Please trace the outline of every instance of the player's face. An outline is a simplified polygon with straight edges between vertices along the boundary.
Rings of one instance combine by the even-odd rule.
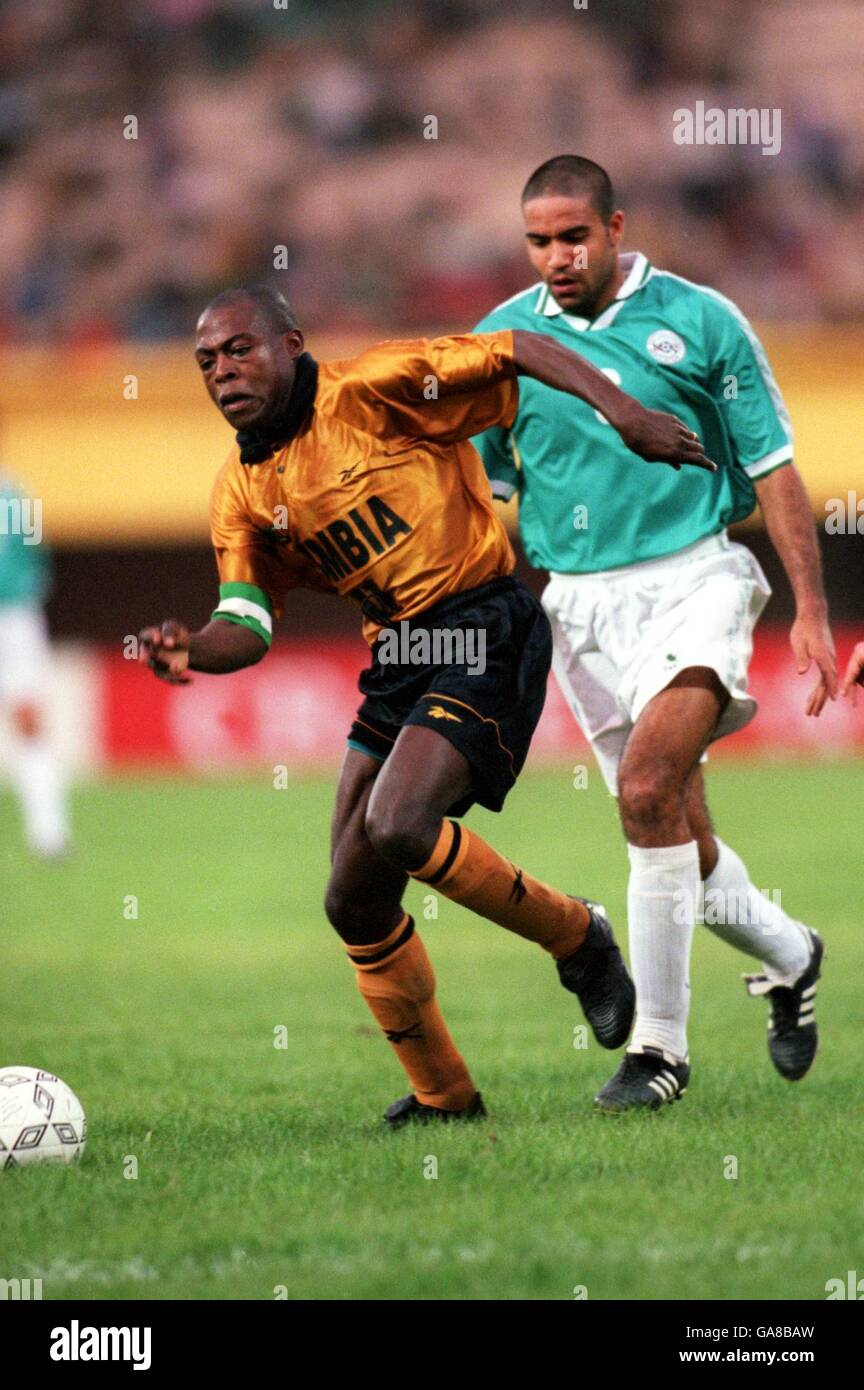
[[[195,354],[210,396],[224,417],[235,429],[264,428],[283,406],[293,386],[297,357],[303,352],[304,342],[299,329],[280,335],[272,330],[256,305],[248,301],[204,312],[198,322]]]
[[[592,316],[613,299],[619,284],[618,248],[622,234],[624,215],[621,211],[614,212],[608,224],[604,223],[588,197],[570,197],[550,194],[527,201],[522,205],[529,258],[557,302],[564,310],[588,317]]]

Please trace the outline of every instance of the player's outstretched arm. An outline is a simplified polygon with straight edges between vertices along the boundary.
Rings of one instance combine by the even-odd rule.
[[[791,462],[777,468],[754,484],[766,528],[788,578],[796,602],[796,617],[790,633],[790,641],[799,674],[806,674],[815,661],[820,678],[807,696],[805,714],[818,717],[828,698],[835,700],[838,690],[836,656],[829,624],[827,602],[822,581],[821,560],[810,502],[800,474]]]
[[[259,662],[268,651],[267,644],[254,631],[240,624],[222,620],[212,621],[198,632],[190,634],[186,626],[174,620],[166,620],[160,625],[144,629],[139,635],[139,662],[148,665],[157,677],[171,684],[190,684],[189,670],[218,674],[230,673]]]
[[[518,373],[530,376],[550,386],[578,397],[602,413],[632,451],[647,461],[667,463],[677,469],[684,463],[714,472],[717,466],[707,458],[699,438],[681,421],[669,414],[647,409],[617,386],[599,370],[575,353],[547,336],[523,330],[513,330],[514,358]]]

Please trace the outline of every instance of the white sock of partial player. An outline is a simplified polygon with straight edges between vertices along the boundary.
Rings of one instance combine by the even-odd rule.
[[[701,885],[697,843],[692,841],[682,845],[654,848],[628,847],[631,868],[628,887],[628,914],[630,962],[637,993],[637,1017],[628,1051],[638,1051],[647,1046],[659,1048],[679,1061],[687,1057],[687,1020],[689,1008],[689,957]]]
[[[30,739],[18,738],[15,742],[11,757],[11,775],[22,806],[26,837],[32,849],[41,854],[50,855],[61,853],[68,845],[69,831],[66,806],[65,781],[59,757],[46,739],[39,737]]]
[[[704,896],[699,918],[716,935],[741,951],[762,961],[767,976],[775,983],[791,983],[801,975],[810,958],[810,940],[803,926],[784,912],[779,904],[750,884],[748,871],[737,853],[717,838],[719,856],[717,864],[704,883]]]

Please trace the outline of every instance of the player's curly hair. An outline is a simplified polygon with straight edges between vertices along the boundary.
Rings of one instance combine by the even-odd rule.
[[[572,196],[576,194],[588,194],[594,207],[604,223],[608,223],[615,207],[613,186],[607,172],[592,160],[574,155],[559,155],[548,160],[536,169],[527,181],[522,194],[522,202],[545,195]]]

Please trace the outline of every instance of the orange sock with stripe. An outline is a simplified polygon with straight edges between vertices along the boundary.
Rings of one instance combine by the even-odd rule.
[[[556,889],[529,876],[508,861],[477,835],[455,822],[445,820],[434,851],[427,862],[411,874],[452,900],[521,936],[540,945],[558,960],[578,950],[586,935],[590,919],[585,906]]]
[[[380,942],[364,946],[345,944],[348,955],[355,967],[359,989],[406,1072],[413,1092],[421,1103],[447,1110],[463,1110],[475,1096],[476,1089],[465,1064],[453,1042],[435,998],[435,978],[427,953],[410,917],[406,913],[390,934]]]

